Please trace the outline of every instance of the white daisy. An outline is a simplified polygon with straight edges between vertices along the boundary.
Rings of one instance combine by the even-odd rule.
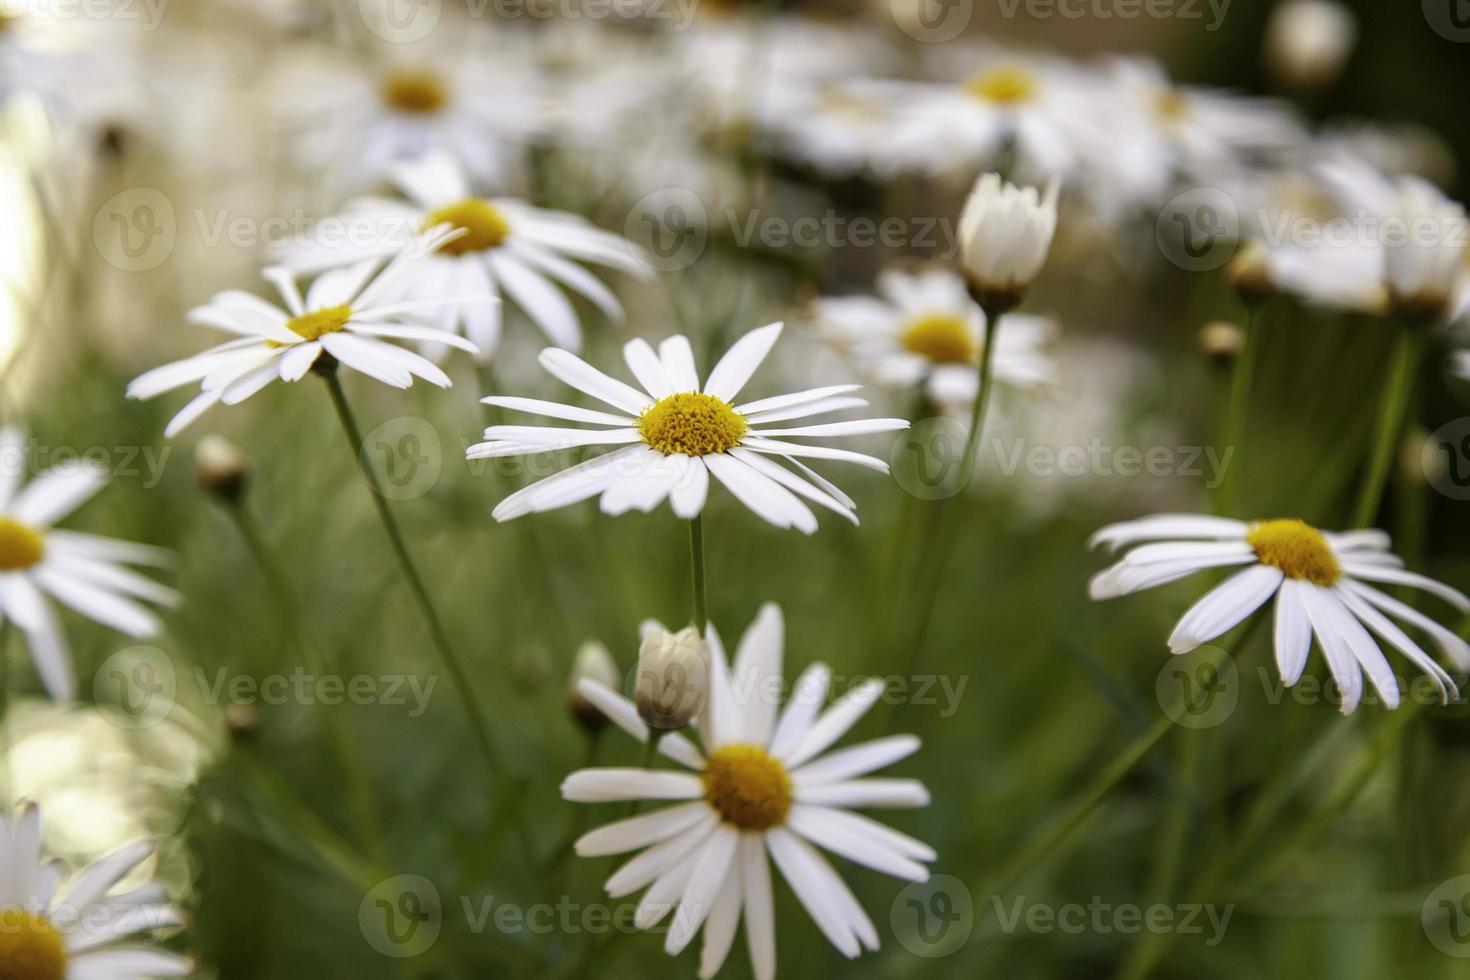
[[[800,497],[826,507],[856,523],[853,501],[795,457],[844,460],[887,473],[886,462],[848,450],[786,441],[794,437],[820,438],[895,431],[909,427],[907,420],[887,418],[769,428],[772,424],[866,405],[850,394],[858,385],[828,386],[736,404],[734,400],[774,345],[783,325],[777,322],[748,332],[730,348],[701,385],[688,339],[678,335],[661,342],[657,352],[641,338],[624,345],[625,360],[643,391],[608,376],[565,350],[550,348],[540,354],[540,364],[557,378],[616,409],[616,413],[518,397],[485,397],[485,404],[598,426],[590,428],[495,425],[485,430],[486,442],[469,447],[469,458],[521,456],[582,446],[621,446],[511,494],[492,511],[498,521],[557,508],[601,495],[601,511],[614,516],[635,508],[648,513],[668,497],[676,516],[692,519],[703,511],[711,475],[761,518],[777,526],[815,532],[816,518]],[[776,463],[777,458],[797,469],[796,473]]]
[[[969,297],[963,277],[947,269],[931,267],[911,272],[891,267],[878,275],[878,296],[825,297],[816,302],[815,313],[820,329],[835,342],[849,350],[880,384],[905,387],[923,383],[929,403],[947,410],[967,410],[976,396],[985,313]],[[1017,388],[1034,388],[1052,383],[1055,368],[1044,347],[1055,331],[1053,322],[1043,317],[1010,314],[998,334],[992,367],[996,381]]]
[[[486,360],[496,350],[502,324],[499,298],[503,292],[540,327],[552,344],[572,350],[581,349],[582,333],[575,308],[562,289],[568,289],[588,299],[612,320],[622,320],[623,310],[610,288],[578,262],[607,266],[648,279],[653,272],[637,246],[573,214],[537,208],[516,199],[476,197],[462,168],[447,154],[435,153],[393,167],[391,177],[409,200],[370,198],[349,203],[348,212],[332,222],[332,227],[374,231],[360,235],[353,232],[335,240],[318,239],[292,251],[284,260],[290,267],[305,272],[349,264],[395,252],[407,232],[443,223],[463,234],[423,260],[413,275],[402,277],[384,298],[427,302],[439,296],[481,297],[491,301],[466,308],[447,302],[430,311],[441,330],[462,329]]]
[[[821,712],[829,684],[829,669],[819,662],[803,671],[785,708],[778,713],[774,690],[781,685],[784,629],[780,608],[767,603],[740,641],[732,670],[715,629],[707,631],[711,657],[709,701],[698,722],[702,750],[678,732],[661,737],[658,751],[693,772],[623,768],[586,769],[570,774],[561,787],[566,800],[589,803],[629,800],[677,801],[673,806],[606,825],[580,838],[575,848],[584,858],[640,851],[609,878],[605,888],[615,899],[647,887],[634,917],[638,928],[652,928],[676,907],[664,946],[675,956],[704,928],[699,976],[707,980],[717,973],[731,949],[741,915],[756,980],[775,976],[775,926],[768,854],[824,935],[849,959],[880,946],[877,929],[817,846],[867,867],[911,881],[925,881],[936,853],[925,844],[852,811],[853,807],[923,807],[930,801],[926,788],[915,780],[861,778],[911,755],[921,744],[915,735],[887,736],[822,756],[883,694],[882,680],[866,680]],[[632,702],[594,681],[583,681],[579,691],[623,730],[642,742],[649,735]]]
[[[1204,569],[1246,566],[1201,598],[1183,616],[1168,640],[1172,653],[1185,653],[1226,633],[1275,596],[1275,654],[1283,683],[1292,687],[1302,675],[1314,633],[1343,697],[1343,712],[1353,712],[1362,697],[1364,671],[1386,705],[1396,708],[1400,699],[1398,682],[1370,630],[1425,671],[1446,700],[1455,690],[1454,680],[1389,617],[1421,630],[1459,671],[1470,670],[1470,646],[1449,629],[1369,583],[1419,588],[1447,601],[1463,612],[1470,612],[1470,598],[1439,582],[1403,569],[1401,560],[1389,552],[1389,536],[1381,530],[1366,529],[1337,533],[1319,531],[1297,519],[1275,519],[1249,523],[1220,517],[1180,514],[1164,514],[1103,527],[1090,542],[1115,548],[1146,542],[1092,579],[1089,589],[1093,599],[1111,598],[1167,583]]]
[[[228,289],[189,313],[189,321],[242,336],[199,354],[146,372],[128,385],[128,398],[147,399],[185,385],[201,382],[202,391],[171,420],[164,435],[172,437],[216,403],[238,404],[276,380],[295,382],[306,376],[323,355],[396,388],[409,388],[414,376],[448,389],[450,378],[429,360],[388,340],[406,340],[447,344],[476,354],[476,346],[456,335],[404,320],[405,314],[446,303],[485,302],[484,297],[457,297],[440,293],[433,301],[400,301],[404,288],[400,280],[416,273],[416,260],[458,237],[459,231],[439,225],[396,254],[380,273],[381,259],[371,258],[317,277],[304,297],[287,269],[268,268],[264,276],[276,286],[286,310],[247,292]]]
[[[169,903],[163,887],[154,884],[115,893],[113,889],[155,851],[151,841],[138,842],[92,864],[62,887],[63,870],[59,862],[44,861],[40,808],[28,804],[11,820],[0,814],[0,959],[5,976],[34,980],[141,980],[148,977],[183,976],[193,971],[193,963],[184,956],[150,947],[117,942],[150,931],[183,926],[183,914]]]
[[[36,668],[50,696],[61,702],[74,698],[75,680],[66,641],[47,594],[90,619],[136,638],[155,636],[161,623],[138,599],[173,607],[179,594],[126,567],[130,564],[159,566],[167,563],[171,555],[162,549],[84,533],[54,529],[53,525],[85,503],[107,483],[107,475],[97,467],[81,465],[51,468],[23,486],[25,437],[20,428],[0,428],[0,623],[13,622],[26,636]]]

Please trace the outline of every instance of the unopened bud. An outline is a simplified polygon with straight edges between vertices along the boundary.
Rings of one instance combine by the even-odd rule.
[[[1198,340],[1202,352],[1212,360],[1222,363],[1232,362],[1242,349],[1244,338],[1243,330],[1233,323],[1225,321],[1213,321],[1204,325],[1199,331]]]
[[[635,693],[638,712],[647,725],[656,731],[670,731],[684,728],[702,711],[708,696],[710,651],[698,630],[691,626],[674,633],[659,629],[650,630],[644,637],[640,649]]]
[[[589,680],[615,691],[620,689],[622,681],[616,664],[606,647],[599,642],[590,641],[583,644],[577,653],[570,675],[568,693],[568,707],[575,721],[589,732],[595,732],[604,727],[609,719],[579,691],[582,680]]]
[[[1272,276],[1269,257],[1265,248],[1258,242],[1252,241],[1241,247],[1227,265],[1224,273],[1226,281],[1248,302],[1261,302],[1275,294],[1276,285]]]
[[[249,461],[242,451],[232,443],[221,436],[211,435],[202,440],[198,445],[195,452],[197,485],[205,492],[228,501],[237,501],[244,490],[249,471]]]

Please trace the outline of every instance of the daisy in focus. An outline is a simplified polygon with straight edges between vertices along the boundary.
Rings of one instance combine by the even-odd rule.
[[[677,907],[668,928],[665,951],[677,956],[704,927],[699,977],[713,978],[727,957],[743,914],[747,944],[757,980],[775,977],[775,925],[768,855],[826,938],[849,959],[880,947],[876,928],[818,846],[860,865],[910,881],[925,881],[936,852],[923,843],[853,811],[857,807],[923,807],[930,801],[926,788],[916,780],[863,778],[912,754],[921,744],[915,735],[888,736],[823,755],[882,696],[883,680],[868,679],[822,711],[829,683],[829,668],[819,663],[808,667],[796,681],[792,697],[780,712],[774,695],[782,680],[784,625],[779,606],[767,603],[741,639],[732,668],[713,627],[709,631],[708,699],[698,721],[701,748],[680,733],[665,733],[658,741],[659,752],[690,771],[619,768],[587,769],[570,774],[562,785],[564,799],[587,803],[634,800],[672,801],[675,805],[603,826],[576,841],[577,854],[588,858],[639,851],[606,881],[607,893],[616,899],[646,888],[634,918],[638,928],[651,929]],[[650,735],[634,703],[596,681],[582,680],[579,692],[619,727],[642,742]]]
[[[476,346],[455,334],[427,327],[405,316],[432,306],[465,302],[491,302],[486,297],[470,298],[441,294],[432,301],[401,301],[403,279],[416,274],[416,259],[455,240],[463,232],[440,225],[406,247],[400,246],[386,268],[378,257],[318,276],[304,297],[288,269],[268,268],[264,275],[277,288],[285,308],[240,290],[226,290],[188,314],[188,321],[239,336],[235,339],[193,356],[144,373],[128,385],[127,397],[145,400],[183,386],[199,383],[203,390],[170,421],[164,434],[171,438],[216,404],[237,405],[275,381],[297,382],[319,363],[344,365],[396,388],[407,389],[415,376],[446,389],[451,379],[431,361],[390,341],[405,340],[454,346],[475,355]]]
[[[577,312],[563,290],[569,290],[592,302],[611,320],[622,321],[623,309],[610,289],[580,263],[598,264],[647,279],[654,273],[636,245],[573,214],[537,208],[516,199],[475,197],[465,171],[448,154],[432,153],[421,159],[396,165],[390,175],[408,201],[369,197],[351,203],[336,223],[350,227],[362,222],[382,231],[366,237],[366,243],[315,241],[297,248],[284,258],[297,271],[312,272],[392,254],[404,233],[444,223],[462,234],[425,259],[413,276],[402,277],[386,298],[425,302],[446,296],[482,298],[485,302],[467,307],[445,301],[429,312],[440,330],[464,332],[487,361],[498,345],[502,319],[499,298],[505,293],[544,333],[552,345],[579,351],[583,337]]]
[[[615,380],[564,349],[550,348],[540,353],[540,364],[553,376],[616,410],[612,412],[525,398],[494,396],[483,399],[485,404],[600,427],[596,428],[496,425],[485,429],[486,441],[469,447],[468,458],[514,457],[585,446],[620,447],[514,492],[494,509],[493,516],[500,521],[566,506],[599,495],[602,512],[613,516],[630,510],[651,511],[667,497],[676,515],[689,520],[702,514],[712,477],[761,518],[778,527],[814,533],[818,522],[802,497],[857,523],[852,500],[796,457],[844,460],[886,473],[885,461],[849,450],[789,441],[793,438],[821,438],[897,431],[909,427],[905,419],[885,418],[784,426],[778,424],[862,406],[867,402],[849,395],[858,385],[833,385],[736,404],[737,396],[767,356],[782,331],[781,322],[752,330],[731,347],[701,384],[688,338],[676,335],[662,342],[657,351],[640,338],[624,345],[625,361],[642,389]]]
[[[929,268],[911,272],[891,267],[878,275],[876,296],[825,297],[817,301],[814,312],[820,329],[838,345],[848,350],[879,384],[907,388],[922,383],[928,403],[948,411],[967,411],[977,394],[979,380],[977,371],[984,337],[984,312],[970,297],[963,277],[947,269]],[[1014,388],[1033,389],[1052,383],[1056,369],[1044,348],[1055,332],[1053,322],[1043,317],[1012,314],[1005,319],[1005,330],[997,332],[992,367],[996,381]]]
[[[1275,653],[1282,682],[1290,688],[1302,677],[1314,634],[1343,697],[1342,712],[1351,713],[1362,699],[1365,673],[1385,704],[1394,709],[1401,699],[1397,679],[1371,631],[1426,673],[1446,701],[1457,691],[1453,680],[1393,619],[1422,631],[1459,671],[1470,670],[1470,645],[1434,620],[1372,584],[1418,588],[1450,603],[1461,612],[1470,612],[1470,597],[1439,582],[1404,569],[1399,558],[1388,551],[1390,540],[1382,530],[1366,529],[1337,533],[1321,531],[1295,519],[1275,519],[1249,523],[1220,517],[1180,514],[1164,514],[1104,527],[1089,542],[1114,548],[1139,545],[1092,579],[1088,588],[1093,599],[1111,598],[1158,586],[1204,569],[1244,567],[1196,602],[1183,616],[1168,640],[1172,653],[1183,654],[1225,634],[1274,597]]]
[[[54,529],[53,525],[81,506],[105,485],[108,476],[98,468],[81,465],[51,468],[22,487],[25,435],[17,428],[0,429],[0,623],[13,622],[26,637],[38,673],[50,697],[62,702],[74,698],[76,684],[67,643],[47,595],[84,616],[134,638],[148,638],[159,632],[159,619],[138,600],[173,607],[180,595],[126,566],[133,564],[156,566],[166,564],[171,556],[161,549],[86,533]]]
[[[139,841],[87,867],[61,888],[63,871],[58,862],[44,861],[41,813],[36,805],[27,805],[11,820],[0,814],[0,865],[6,869],[0,880],[0,974],[22,980],[138,980],[143,978],[188,975],[194,968],[188,957],[141,945],[120,945],[118,941],[144,933],[183,925],[183,914],[169,903],[163,887],[154,884],[114,894],[113,889],[154,852],[151,841]]]

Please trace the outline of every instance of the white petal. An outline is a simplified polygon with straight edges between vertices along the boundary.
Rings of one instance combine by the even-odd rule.
[[[851,384],[821,387],[793,393],[761,399],[735,406],[735,410],[748,418],[788,408],[826,400],[832,396],[845,394],[857,390],[862,386]]]
[[[607,856],[644,848],[670,838],[695,826],[709,814],[709,807],[704,801],[693,801],[625,819],[603,826],[584,835],[575,843],[576,854],[583,857]]]
[[[674,393],[674,389],[657,354],[647,342],[640,338],[636,338],[624,344],[624,358],[629,368],[642,386],[655,400]]]
[[[1254,565],[1234,575],[1213,589],[1193,605],[1179,621],[1168,641],[1171,652],[1178,654],[1187,652],[1226,633],[1254,612],[1274,594],[1285,576],[1280,569],[1264,565]]]
[[[923,865],[889,849],[870,837],[855,832],[847,825],[826,819],[827,814],[834,812],[828,808],[798,804],[792,807],[787,824],[791,830],[804,836],[825,849],[877,871],[912,881],[920,882],[928,880],[929,872]]]
[[[572,421],[621,427],[632,426],[637,422],[635,417],[618,415],[536,399],[508,396],[491,396],[481,399],[482,403],[512,410]]]
[[[917,751],[921,743],[917,736],[902,734],[872,740],[828,754],[793,771],[791,777],[797,789],[818,786],[862,776],[895,763]]]
[[[1341,631],[1341,619],[1335,614],[1342,605],[1327,589],[1307,584],[1300,593],[1314,631],[1323,650],[1331,673],[1343,697],[1342,710],[1344,714],[1350,713],[1358,706],[1363,690],[1362,671]]]
[[[659,353],[667,378],[677,392],[695,392],[700,390],[699,380],[692,349],[687,338],[682,335],[676,335],[663,340],[659,346]]]
[[[706,393],[731,403],[761,364],[780,335],[784,324],[777,322],[750,331],[734,343],[712,370],[702,389]]]
[[[44,529],[72,513],[108,483],[108,474],[100,467],[79,464],[56,467],[38,476],[16,494],[9,510],[9,515],[21,523]]]
[[[719,481],[759,517],[780,528],[794,527],[809,535],[817,529],[816,518],[809,508],[788,490],[747,464],[727,454],[717,453],[702,457],[705,464]]]
[[[755,980],[775,980],[775,932],[772,888],[763,835],[742,834],[740,860],[745,901],[744,918],[748,949]]]
[[[544,368],[555,377],[567,384],[636,417],[652,403],[647,395],[602,373],[569,351],[551,348],[542,351],[538,359]]]
[[[685,800],[701,798],[704,794],[703,785],[697,776],[678,772],[647,770],[632,768],[581,769],[567,776],[561,786],[562,796],[569,801],[593,803],[626,800]]]
[[[670,955],[676,955],[691,942],[710,913],[717,891],[726,884],[733,862],[740,835],[732,826],[720,825],[702,846],[689,881],[667,934],[664,949]]]
[[[870,678],[835,701],[811,727],[799,744],[779,758],[793,770],[818,755],[844,735],[878,701],[885,689],[885,682],[879,678]]]
[[[771,601],[762,605],[755,620],[747,629],[738,646],[731,679],[737,702],[746,707],[740,720],[742,742],[764,747],[769,743],[776,719],[778,693],[782,678],[782,664],[784,645],[784,622],[780,607]]]
[[[1277,595],[1275,607],[1274,649],[1279,671],[1283,684],[1288,687],[1294,686],[1300,678],[1306,665],[1311,645],[1311,627],[1300,592],[1303,587],[1302,583],[1294,579],[1283,580]]]
[[[583,678],[578,683],[577,692],[589,701],[610,720],[640,743],[647,740],[649,729],[639,716],[636,707],[632,701],[602,684],[589,678]],[[658,749],[661,754],[692,769],[702,769],[705,762],[704,758],[689,740],[680,732],[667,732],[659,738]]]
[[[821,805],[852,808],[858,807],[909,808],[928,806],[931,797],[921,782],[909,779],[859,779],[802,790],[801,802]]]
[[[806,737],[826,698],[830,675],[829,670],[825,664],[819,662],[812,664],[803,671],[795,684],[792,695],[785,706],[779,719],[768,749],[770,753],[778,758],[783,758],[792,753]]]

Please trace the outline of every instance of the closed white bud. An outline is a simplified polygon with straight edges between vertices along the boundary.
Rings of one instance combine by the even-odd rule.
[[[1328,88],[1336,81],[1357,40],[1358,26],[1354,14],[1340,3],[1329,0],[1287,0],[1275,8],[1268,23],[1265,38],[1264,55],[1268,68],[1283,87],[1298,92],[1314,92]]]
[[[670,731],[684,728],[702,711],[708,697],[710,650],[697,629],[691,626],[674,633],[659,629],[648,630],[640,647],[635,693],[636,705],[641,718],[654,731]]]
[[[1402,177],[1399,181],[1399,195],[1392,212],[1385,220],[1386,282],[1388,287],[1390,313],[1408,320],[1421,321],[1441,321],[1446,319],[1463,275],[1468,217],[1463,206],[1445,197],[1433,184],[1416,177]]]
[[[607,722],[607,717],[579,691],[582,680],[588,680],[602,685],[616,692],[622,688],[622,680],[615,662],[605,645],[594,641],[590,641],[583,644],[577,652],[570,675],[568,691],[568,707],[574,718],[581,726],[590,731],[600,730]]]
[[[1057,224],[1058,183],[1053,179],[1042,196],[1034,187],[1019,188],[1003,181],[997,173],[982,174],[970,193],[961,216],[959,230],[962,269],[971,294],[986,310],[999,313],[1016,305],[1039,272],[1047,256]]]
[[[249,460],[241,450],[223,436],[211,435],[200,441],[195,452],[197,486],[208,493],[232,501],[238,499],[243,491],[249,470]]]

